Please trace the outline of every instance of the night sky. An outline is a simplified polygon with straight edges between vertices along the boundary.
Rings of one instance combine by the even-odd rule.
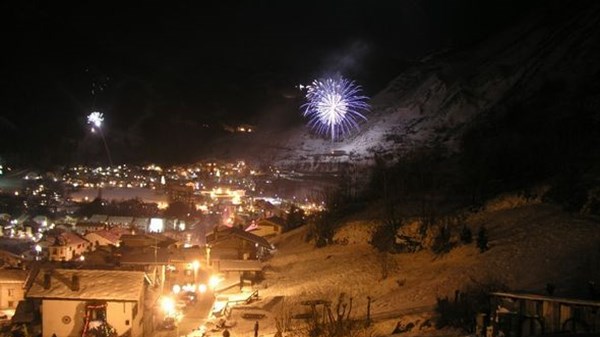
[[[293,86],[330,73],[338,73],[357,80],[368,95],[379,91],[408,64],[429,52],[443,47],[466,48],[519,17],[525,10],[517,1],[437,0],[401,0],[397,1],[227,1],[206,3],[199,1],[130,2],[114,5],[109,2],[60,2],[12,1],[1,4],[3,54],[0,101],[0,158],[18,165],[47,166],[59,164],[93,163],[105,160],[101,141],[85,125],[85,116],[95,109],[106,114],[105,134],[117,162],[136,161],[180,162],[198,160],[208,139],[222,136],[222,124],[250,123],[264,127],[285,127],[302,121],[298,114],[299,97]]]

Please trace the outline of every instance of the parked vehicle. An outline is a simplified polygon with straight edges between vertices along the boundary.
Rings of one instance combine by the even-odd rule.
[[[161,323],[159,326],[159,330],[174,330],[176,327],[176,323],[177,325],[175,318],[171,317],[166,317]]]
[[[180,296],[180,298],[186,302],[189,305],[195,304],[197,301],[197,295],[193,292],[191,292],[187,291],[189,292],[183,292]]]

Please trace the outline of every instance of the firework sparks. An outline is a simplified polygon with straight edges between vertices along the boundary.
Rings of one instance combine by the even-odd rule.
[[[331,78],[321,79],[313,81],[311,85],[306,86],[306,95],[307,103],[302,105],[303,115],[309,118],[308,125],[319,133],[324,134],[329,134],[333,142],[336,138],[348,133],[354,128],[358,129],[360,120],[367,120],[364,114],[369,111],[368,97],[361,95],[362,88],[352,81],[341,77],[337,78]]]
[[[87,124],[92,125],[91,131],[95,133],[95,129],[98,129],[104,145],[109,162],[111,167],[113,166],[112,157],[109,150],[108,145],[105,138],[101,127],[104,121],[104,117],[103,113],[96,111],[90,113],[87,117]]]
[[[104,117],[102,113],[100,112],[94,111],[87,116],[87,123],[99,129],[104,121]]]

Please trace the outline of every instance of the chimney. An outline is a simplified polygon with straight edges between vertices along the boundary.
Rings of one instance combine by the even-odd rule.
[[[80,283],[79,276],[74,274],[73,276],[72,274],[71,285],[71,290],[74,291],[79,291],[80,289]]]
[[[45,272],[44,274],[43,285],[44,289],[49,290],[51,286],[51,274],[49,272]]]

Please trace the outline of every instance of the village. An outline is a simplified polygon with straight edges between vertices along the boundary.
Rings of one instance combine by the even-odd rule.
[[[162,218],[142,218],[97,214],[77,220],[74,224],[40,224],[39,228],[46,228],[38,241],[34,241],[32,219],[22,226],[12,226],[1,239],[0,302],[2,333],[7,336],[195,336],[290,336],[307,334],[311,329],[338,334],[411,336],[444,334],[463,335],[462,330],[436,330],[440,317],[451,320],[459,313],[468,312],[473,322],[473,334],[480,336],[516,335],[527,336],[562,332],[597,332],[599,302],[593,297],[572,296],[562,290],[560,285],[540,281],[554,279],[562,267],[547,268],[538,262],[532,274],[524,270],[509,288],[532,284],[545,290],[528,292],[492,288],[484,294],[490,303],[487,310],[476,312],[466,308],[470,294],[461,292],[461,285],[472,283],[475,269],[500,277],[515,268],[505,263],[515,256],[526,261],[538,259],[539,253],[521,251],[522,243],[511,236],[514,213],[520,218],[532,212],[549,215],[536,226],[547,229],[549,221],[568,221],[565,214],[553,208],[535,203],[514,205],[502,199],[491,204],[488,211],[473,215],[472,223],[492,221],[494,255],[479,255],[475,245],[461,245],[442,257],[427,250],[391,257],[395,270],[389,277],[381,278],[383,265],[369,243],[374,222],[351,222],[337,231],[331,245],[317,250],[307,239],[310,228],[304,224],[290,229],[291,214],[261,200],[253,205],[264,215],[245,224],[241,220],[229,221],[222,217],[219,225],[207,229],[194,224],[181,226],[182,220]],[[545,240],[559,249],[554,251],[557,261],[575,247],[592,244],[597,236],[593,222],[581,221],[568,232],[574,243],[562,247],[556,244],[561,239],[554,228]],[[592,283],[586,285],[592,295],[596,288]]]
[[[113,331],[108,335],[152,336],[185,335],[202,327],[209,318],[223,317],[230,309],[228,303],[249,302],[258,297],[258,292],[251,289],[263,278],[261,260],[269,258],[275,248],[269,240],[289,228],[290,206],[297,226],[303,222],[304,215],[316,211],[321,205],[297,202],[303,209],[293,206],[293,198],[285,199],[259,187],[264,180],[272,184],[267,175],[256,175],[241,162],[232,163],[196,165],[207,169],[177,168],[164,170],[155,165],[139,170],[130,168],[96,169],[76,168],[61,176],[29,172],[22,175],[22,186],[3,191],[6,202],[7,195],[25,205],[21,214],[3,214],[1,218],[2,232],[0,239],[0,309],[3,313],[2,332],[10,334],[26,330],[28,335],[57,336],[84,336]],[[101,206],[128,204],[133,196],[135,207],[128,213],[138,215],[91,214],[85,216],[77,212],[82,206],[95,204],[100,206],[87,211],[112,210]],[[34,215],[40,208],[26,206],[40,203],[40,197],[47,202],[47,215]],[[52,187],[49,181],[74,189],[71,195],[55,193],[65,188]],[[82,187],[93,192],[96,197],[74,197]],[[221,293],[236,289],[235,300],[223,300]],[[147,191],[138,195],[139,190],[131,189],[133,181],[148,181],[135,186]],[[117,188],[126,197],[116,197],[105,191]],[[156,189],[163,201],[154,200]],[[181,211],[169,213],[169,208]]]

